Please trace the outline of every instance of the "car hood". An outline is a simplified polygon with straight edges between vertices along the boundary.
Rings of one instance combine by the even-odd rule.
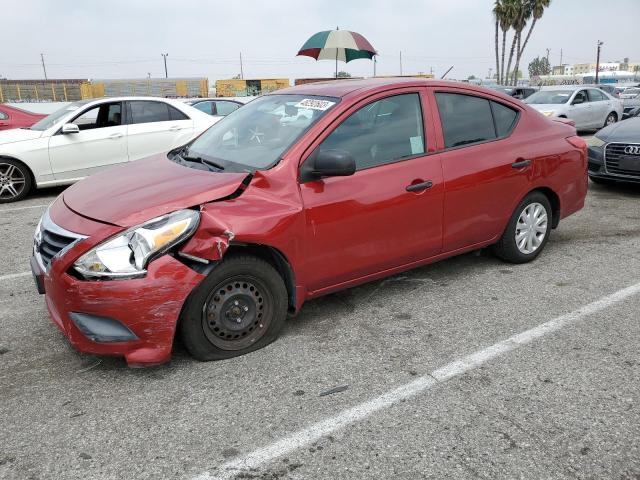
[[[247,177],[247,173],[222,173],[199,170],[180,165],[169,160],[164,153],[101,172],[77,183],[63,193],[63,200],[66,206],[78,214],[91,219],[123,227],[131,227],[150,219],[173,211],[198,205],[225,197],[235,192]]]
[[[619,122],[615,123],[598,131],[596,136],[606,142],[640,143],[640,117],[635,117]]]
[[[21,128],[17,128],[1,131],[0,132],[0,145],[36,139],[41,137],[43,132],[39,131]]]

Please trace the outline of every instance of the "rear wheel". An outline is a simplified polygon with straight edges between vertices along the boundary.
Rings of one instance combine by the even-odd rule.
[[[606,127],[612,124],[617,122],[617,115],[615,112],[611,112],[606,118],[605,120],[604,127]]]
[[[524,263],[534,260],[544,248],[550,235],[552,223],[552,209],[548,199],[542,192],[532,192],[520,203],[514,212],[500,240],[494,247],[495,253],[504,260],[513,263]]]
[[[23,199],[28,193],[32,185],[31,175],[27,167],[20,162],[10,159],[0,158],[0,203],[5,203],[14,202]]]
[[[223,260],[200,285],[190,298],[185,307],[180,327],[181,336],[188,351],[196,358],[203,361],[229,358],[241,355],[264,347],[276,339],[285,323],[287,312],[287,293],[283,279],[271,265],[257,257],[249,256],[233,256]]]

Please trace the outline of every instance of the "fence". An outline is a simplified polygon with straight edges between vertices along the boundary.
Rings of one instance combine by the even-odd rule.
[[[56,82],[52,81],[30,82],[10,82],[4,81],[0,83],[0,103],[11,102],[31,102],[64,101],[76,101],[83,98],[83,89],[89,82]]]

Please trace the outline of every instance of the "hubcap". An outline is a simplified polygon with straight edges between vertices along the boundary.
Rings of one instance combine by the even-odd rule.
[[[12,199],[19,196],[25,188],[25,177],[21,170],[14,165],[0,162],[0,199]]]
[[[247,276],[237,276],[220,283],[212,290],[203,308],[202,324],[205,335],[212,344],[224,350],[240,350],[246,348],[262,337],[267,330],[271,320],[271,296],[269,291],[259,279]]]
[[[610,125],[614,123],[615,123],[616,120],[614,116],[612,115],[607,116],[606,125]]]
[[[525,207],[521,213],[516,224],[515,241],[519,251],[525,254],[531,254],[537,250],[543,242],[547,234],[548,228],[548,217],[546,209],[541,203],[532,203]]]

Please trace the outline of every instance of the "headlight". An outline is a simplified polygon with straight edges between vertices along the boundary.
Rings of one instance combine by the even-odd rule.
[[[587,142],[588,145],[594,147],[599,147],[603,146],[606,142],[603,140],[595,136],[592,136]]]
[[[541,113],[546,116],[549,117],[549,116],[553,116],[555,112],[556,111],[542,111]]]
[[[200,217],[199,212],[192,210],[180,210],[148,221],[107,240],[81,256],[74,264],[74,269],[83,276],[89,278],[103,277],[118,278],[126,278],[139,277],[146,274],[146,265],[152,256],[163,253],[175,245],[191,236],[198,226]]]

